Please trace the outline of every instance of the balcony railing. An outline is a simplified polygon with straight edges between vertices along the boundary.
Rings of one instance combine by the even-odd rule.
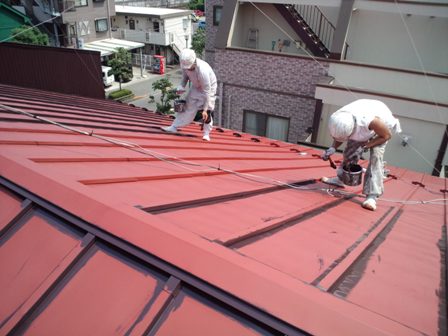
[[[116,5],[125,6],[149,7],[180,7],[189,3],[189,0],[117,0],[115,1]]]
[[[76,11],[75,5],[75,1],[73,0],[59,0],[58,2],[58,6],[59,12],[74,11]]]
[[[170,33],[160,33],[154,32],[140,31],[125,29],[117,29],[114,34],[116,37],[127,40],[144,43],[166,46],[170,45]]]
[[[113,32],[113,37],[127,40],[149,44],[153,44],[163,46],[172,46],[174,51],[178,54],[185,48],[191,39],[190,35],[186,40],[184,32],[172,32],[162,33],[143,31],[139,31],[126,29],[116,28],[118,29],[112,28]]]

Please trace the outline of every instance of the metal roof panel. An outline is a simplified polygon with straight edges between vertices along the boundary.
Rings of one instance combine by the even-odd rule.
[[[170,119],[128,105],[0,85],[0,124],[0,199],[2,206],[0,223],[0,264],[13,272],[23,266],[36,290],[31,293],[21,281],[16,284],[22,303],[9,297],[1,332],[60,333],[64,325],[82,334],[94,328],[107,334],[170,334],[174,330],[194,330],[195,334],[217,334],[232,330],[236,334],[396,335],[443,334],[447,318],[438,313],[446,310],[446,255],[442,252],[446,244],[446,180],[395,167],[385,182],[386,190],[374,213],[361,208],[361,187],[349,187],[340,192],[318,182],[321,176],[335,174],[328,164],[319,159],[320,150],[224,129],[214,130],[212,143],[202,142],[199,124],[193,123],[176,135],[161,133],[160,126],[170,124]],[[31,257],[32,264],[10,255],[12,251]],[[36,257],[29,251],[32,244],[36,244]],[[45,267],[35,260],[40,254]],[[63,123],[66,128],[55,125],[53,121]],[[66,253],[50,253],[52,248]]]

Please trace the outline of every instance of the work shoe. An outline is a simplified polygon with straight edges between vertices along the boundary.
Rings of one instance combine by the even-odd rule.
[[[344,188],[345,187],[343,182],[338,178],[340,177],[327,178],[329,177],[322,177],[321,180],[324,183],[340,187]]]
[[[376,210],[376,197],[368,196],[366,200],[362,203],[362,207],[369,210],[374,211]]]
[[[177,132],[177,128],[171,125],[172,126],[162,127],[161,129],[166,132],[172,133],[176,133]]]
[[[211,140],[209,135],[205,135],[201,138],[206,141],[210,141]]]

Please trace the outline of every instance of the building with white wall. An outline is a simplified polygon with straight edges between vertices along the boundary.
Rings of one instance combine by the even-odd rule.
[[[296,143],[310,138],[315,145],[328,146],[331,142],[326,130],[327,117],[338,108],[354,100],[362,98],[378,99],[384,101],[401,121],[405,139],[398,137],[391,139],[385,159],[391,164],[438,175],[448,163],[447,147],[448,137],[448,33],[448,3],[441,1],[419,2],[415,1],[395,2],[356,0],[338,1],[288,1],[293,5],[285,6],[283,1],[233,1],[211,0],[206,2],[207,30],[206,59],[215,68],[221,88],[221,107],[217,114],[221,125],[261,135],[266,135]]]
[[[115,37],[145,44],[144,53],[152,55],[155,54],[165,56],[168,64],[174,62],[181,50],[187,47],[191,47],[192,31],[191,15],[192,11],[188,10],[154,7],[118,6],[115,6],[116,15],[111,19],[112,23],[113,35]]]

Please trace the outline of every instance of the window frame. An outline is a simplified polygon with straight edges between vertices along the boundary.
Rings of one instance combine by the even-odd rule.
[[[109,30],[109,25],[108,18],[98,18],[94,20],[95,24],[95,30],[97,33],[101,33],[106,32]],[[101,21],[104,21],[106,25],[106,29],[104,30],[99,30],[99,25],[97,24]]]
[[[282,119],[287,121],[288,125],[287,124],[286,140],[280,140],[283,141],[288,141],[289,137],[290,123],[290,118],[288,117],[280,116],[256,111],[247,109],[243,109],[243,132],[247,132],[246,127],[246,113],[252,113],[256,115],[257,116],[261,117],[263,124],[262,124],[260,129],[262,134],[255,134],[253,135],[266,137],[267,132],[268,120],[270,118],[275,118]]]
[[[216,5],[214,6],[213,7],[213,26],[219,26],[220,23],[222,18],[222,14],[223,6],[221,5]],[[217,16],[218,9],[220,11],[219,20],[217,18],[218,14]]]
[[[74,0],[75,6],[74,6],[75,8],[82,7],[87,7],[88,5],[88,0]],[[85,2],[85,4],[81,4],[77,5],[77,3],[83,3],[81,2]]]

